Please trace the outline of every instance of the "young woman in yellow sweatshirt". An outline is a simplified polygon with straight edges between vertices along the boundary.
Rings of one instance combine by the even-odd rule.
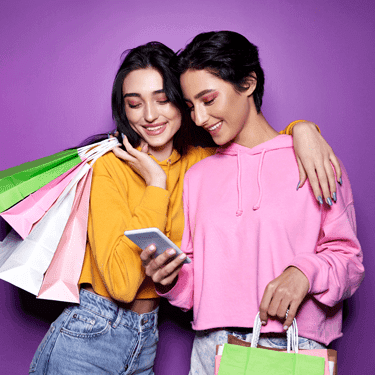
[[[145,275],[140,256],[141,250],[124,236],[124,230],[157,227],[179,246],[181,242],[184,225],[182,202],[183,179],[186,172],[192,165],[213,153],[213,148],[192,147],[196,142],[192,136],[196,131],[191,122],[180,89],[178,80],[169,67],[169,62],[175,53],[161,43],[153,42],[133,49],[128,53],[119,69],[113,85],[112,108],[118,132],[124,134],[124,148],[103,156],[94,165],[90,203],[87,247],[80,282],[81,287],[80,304],[68,307],[51,326],[37,350],[30,367],[30,374],[153,374],[153,366],[158,338],[157,319],[159,299],[151,279]],[[311,124],[307,123],[296,127],[301,134],[296,136],[304,152],[295,151],[303,160],[311,182],[315,182],[314,193],[321,196],[315,170],[317,170],[325,199],[335,191],[334,174],[330,167],[326,170],[314,166],[330,159],[335,166],[338,178],[341,172],[330,148]],[[301,162],[301,186],[306,178]],[[285,129],[291,134],[293,123]],[[311,151],[311,145],[320,152]]]

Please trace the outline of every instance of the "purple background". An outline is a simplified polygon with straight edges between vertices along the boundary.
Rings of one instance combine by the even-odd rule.
[[[175,1],[126,1],[14,0],[0,3],[0,113],[1,117],[0,156],[0,170],[51,154],[79,143],[87,136],[113,129],[110,108],[111,85],[123,50],[156,39],[177,50],[199,32],[226,29],[242,33],[259,46],[266,78],[263,112],[270,123],[278,130],[297,118],[309,119],[320,125],[324,136],[344,163],[351,179],[356,206],[359,236],[365,254],[366,278],[359,290],[345,305],[344,337],[333,343],[339,354],[340,374],[373,374],[375,369],[374,274],[375,255],[373,251],[375,219],[373,214],[375,206],[373,189],[375,164],[373,146],[375,138],[372,110],[375,97],[374,61],[375,7],[373,0],[352,1],[248,0],[212,1],[192,0],[179,4]],[[49,324],[61,312],[62,304],[40,300],[0,280],[0,374],[26,374],[31,359]],[[190,315],[163,304],[159,349],[155,369],[156,375],[187,374],[192,333],[189,329]]]

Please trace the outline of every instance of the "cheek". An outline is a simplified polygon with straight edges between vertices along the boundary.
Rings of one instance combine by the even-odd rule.
[[[133,109],[131,110],[130,111],[129,108],[125,109],[125,113],[130,125],[133,127],[138,123],[141,117],[140,111],[138,111]]]

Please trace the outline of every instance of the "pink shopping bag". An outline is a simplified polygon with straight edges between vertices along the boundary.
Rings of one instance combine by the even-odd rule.
[[[9,209],[0,214],[17,233],[24,239],[28,236],[34,224],[42,218],[61,194],[73,178],[79,171],[85,163],[85,160],[52,181],[24,199]]]
[[[43,283],[37,298],[47,299],[68,302],[79,303],[79,294],[78,283],[82,268],[86,245],[88,215],[89,207],[89,203],[92,175],[92,167],[78,186],[71,214],[69,218],[51,263],[44,277]]]

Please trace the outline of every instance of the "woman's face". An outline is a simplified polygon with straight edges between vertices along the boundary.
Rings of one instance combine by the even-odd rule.
[[[236,142],[249,119],[250,109],[249,90],[242,93],[238,93],[231,84],[205,70],[190,70],[181,75],[180,81],[185,100],[191,111],[191,117],[197,126],[201,126],[210,133],[215,143],[219,145],[223,145],[231,141]]]
[[[166,148],[172,152],[173,144],[173,137],[179,129],[181,125],[181,114],[177,107],[172,104],[168,99],[163,89],[163,79],[160,73],[156,70],[152,68],[134,70],[129,73],[124,80],[122,88],[124,98],[125,112],[130,125],[137,134],[149,145],[149,149],[156,149],[159,151]]]

